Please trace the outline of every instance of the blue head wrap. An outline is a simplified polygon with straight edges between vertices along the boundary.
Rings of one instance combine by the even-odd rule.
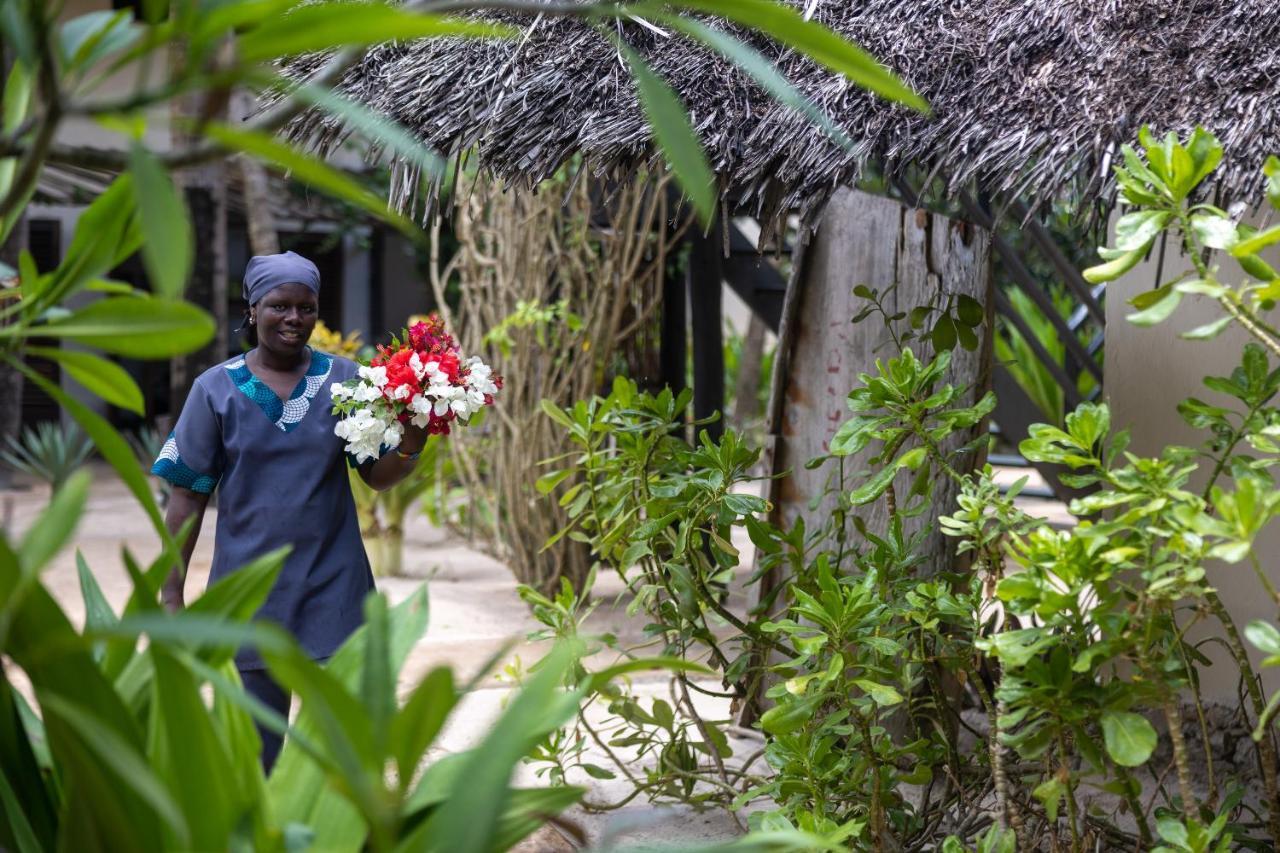
[[[305,286],[318,296],[320,285],[319,271],[313,262],[291,251],[280,254],[253,256],[246,267],[243,284],[243,296],[250,305],[254,305],[270,291],[283,284],[296,283]]]

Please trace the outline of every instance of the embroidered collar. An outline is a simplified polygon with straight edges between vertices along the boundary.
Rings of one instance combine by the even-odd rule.
[[[323,387],[332,367],[332,358],[326,354],[312,349],[309,368],[293,390],[288,400],[284,401],[249,369],[244,358],[239,358],[225,367],[234,384],[251,400],[256,403],[266,416],[282,431],[289,432],[304,419],[317,392]]]

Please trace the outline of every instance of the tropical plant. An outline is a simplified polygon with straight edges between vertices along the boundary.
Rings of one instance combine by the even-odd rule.
[[[510,3],[450,3],[451,17],[386,3],[276,1],[247,4],[154,0],[61,20],[62,6],[34,0],[2,0],[0,12],[7,75],[0,127],[0,240],[8,241],[48,164],[100,168],[118,175],[83,212],[60,265],[41,273],[28,252],[0,277],[18,282],[0,293],[0,357],[50,396],[82,427],[146,512],[162,544],[161,555],[145,570],[125,552],[134,591],[122,614],[113,614],[81,560],[87,619],[78,632],[40,581],[39,571],[71,534],[85,504],[89,477],[73,474],[16,547],[0,539],[0,652],[32,681],[34,705],[0,675],[0,845],[7,849],[300,849],[306,846],[478,850],[502,848],[579,795],[569,787],[518,793],[507,786],[511,766],[609,676],[563,691],[573,652],[557,652],[530,679],[481,749],[435,763],[417,778],[418,763],[457,696],[447,670],[432,671],[400,709],[393,692],[398,663],[426,622],[420,597],[394,612],[377,596],[368,602],[368,627],[324,668],[311,661],[286,637],[267,626],[243,624],[265,594],[284,555],[267,555],[213,587],[181,615],[159,612],[157,586],[179,561],[182,536],[169,536],[147,480],[126,440],[90,408],[26,366],[23,353],[47,357],[102,400],[142,416],[143,394],[129,374],[99,352],[130,358],[163,359],[194,352],[210,341],[216,326],[206,313],[181,297],[193,263],[195,234],[170,172],[237,155],[254,159],[421,239],[418,229],[355,179],[272,134],[306,109],[322,110],[379,148],[438,172],[442,161],[394,123],[334,94],[329,87],[375,43],[418,37],[500,38],[515,32],[461,14]],[[789,8],[771,1],[720,7],[688,0],[627,6],[611,2],[537,8],[540,13],[577,15],[605,24],[638,13],[669,23],[739,62],[774,95],[819,119],[822,115],[744,42],[686,17],[689,10],[726,14],[734,23],[762,30],[881,94],[922,108],[924,104],[865,54]],[[714,209],[714,184],[687,115],[668,86],[629,50],[625,55],[657,142],[695,210],[708,221]],[[252,720],[285,726],[235,686],[230,656],[245,641],[257,644],[276,678],[301,696],[303,708],[270,781],[261,780]],[[205,114],[179,126],[185,139],[169,151],[150,148],[149,116],[182,96],[199,94],[214,105],[236,88],[275,95],[261,114],[234,127]],[[120,137],[121,149],[86,149],[62,142],[68,121],[92,121]],[[107,278],[109,272],[138,253],[148,274],[149,292]],[[306,84],[283,78],[278,60],[313,53],[320,65]],[[33,339],[70,340],[90,349],[38,345]],[[122,78],[137,81],[124,96],[107,87]]]
[[[1127,147],[1117,174],[1125,201],[1136,207],[1117,222],[1115,247],[1101,250],[1108,263],[1084,273],[1093,282],[1116,277],[1137,263],[1165,228],[1184,242],[1191,271],[1137,300],[1132,322],[1149,325],[1167,319],[1185,293],[1217,299],[1225,315],[1186,335],[1212,338],[1234,321],[1252,336],[1232,374],[1204,379],[1231,404],[1184,400],[1178,413],[1208,437],[1201,448],[1171,446],[1148,458],[1128,452],[1125,432],[1112,432],[1108,407],[1086,403],[1057,425],[1037,425],[1019,449],[1028,459],[1063,466],[1067,484],[1094,489],[1068,506],[1076,526],[1058,530],[1024,513],[988,468],[963,476],[954,460],[977,447],[944,452],[947,437],[990,413],[989,395],[972,408],[954,408],[963,391],[943,383],[948,353],[923,361],[909,349],[876,364],[849,395],[853,416],[832,436],[830,456],[810,463],[837,467],[831,482],[846,498],[818,530],[780,530],[756,518],[758,499],[733,494],[755,452],[732,435],[691,448],[678,437],[682,399],[616,384],[610,397],[547,410],[577,445],[539,485],[557,490],[573,521],[562,535],[577,535],[629,583],[628,607],[647,613],[650,635],[670,651],[707,661],[731,698],[761,679],[773,704],[759,719],[771,775],[716,756],[714,726],[685,704],[644,707],[622,695],[613,704],[609,747],[640,746],[649,763],[617,754],[639,792],[738,805],[767,794],[777,807],[751,817],[757,831],[807,831],[816,850],[834,844],[855,849],[1005,850],[1110,847],[1171,850],[1272,849],[1280,836],[1275,720],[1280,698],[1266,701],[1237,627],[1208,579],[1212,564],[1248,567],[1280,611],[1280,597],[1257,550],[1258,534],[1280,511],[1271,471],[1279,457],[1280,337],[1264,316],[1280,298],[1280,276],[1255,253],[1280,239],[1280,225],[1260,231],[1236,223],[1220,209],[1188,200],[1222,159],[1216,139],[1198,130],[1186,142],[1142,132],[1143,153]],[[1240,784],[1252,765],[1218,766],[1198,673],[1207,662],[1189,627],[1216,619],[1245,690],[1242,713],[1254,729],[1261,800],[1249,800]],[[956,480],[960,496],[940,524],[958,546],[954,565],[926,566],[902,522],[925,507],[938,477]],[[568,588],[555,598],[529,596],[539,617],[557,637],[580,634],[589,605]],[[722,584],[750,583],[772,567],[785,576],[777,598],[745,611],[730,608]],[[548,742],[538,757],[563,773],[592,731],[579,722]],[[1280,630],[1256,621],[1243,632],[1276,666],[1280,661]],[[729,529],[745,525],[758,554],[753,576],[743,579]],[[987,722],[974,747],[960,733],[973,727],[956,705],[966,695]],[[1223,283],[1215,258],[1229,252],[1250,280],[1234,288]],[[1271,201],[1280,209],[1280,159],[1264,167]],[[872,470],[845,474],[840,460],[870,450]],[[1152,763],[1163,741],[1175,787],[1169,791]],[[877,503],[888,526],[873,530],[859,514]],[[674,766],[663,749],[690,747],[695,760]],[[905,496],[895,489],[896,472],[915,472]],[[607,636],[596,641],[625,657],[629,649]],[[1209,481],[1194,492],[1189,483],[1203,467]],[[1196,762],[1207,770],[1207,787],[1194,777]]]
[[[0,459],[17,469],[49,484],[55,492],[62,487],[70,476],[88,459],[93,450],[93,442],[75,425],[65,426],[59,421],[47,421],[25,429],[17,441],[11,436],[6,437],[8,449],[0,451]]]
[[[271,553],[217,582],[179,614],[163,613],[155,598],[172,556],[164,552],[146,569],[125,552],[135,588],[122,614],[111,610],[83,558],[77,558],[87,620],[79,632],[38,579],[40,571],[71,536],[84,508],[91,477],[76,473],[15,547],[0,535],[0,651],[29,677],[35,706],[0,672],[0,846],[17,852],[60,849],[148,850],[246,848],[260,850],[338,849],[505,850],[578,799],[584,791],[570,786],[520,790],[509,785],[513,766],[620,670],[565,691],[560,685],[574,666],[576,650],[563,645],[541,661],[480,744],[422,766],[423,760],[464,692],[446,666],[430,670],[399,704],[396,689],[401,666],[428,624],[425,590],[393,608],[377,593],[365,602],[366,624],[323,666],[311,660],[286,632],[250,620],[264,600],[284,562],[285,551]],[[294,724],[244,694],[231,657],[244,642],[256,645],[274,677],[302,700]],[[269,779],[263,779],[254,720],[287,735],[281,756]],[[626,672],[666,663],[631,661]]]

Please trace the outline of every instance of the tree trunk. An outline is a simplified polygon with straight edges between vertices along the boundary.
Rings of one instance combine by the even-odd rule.
[[[248,234],[252,255],[278,254],[281,250],[275,221],[270,205],[270,188],[267,170],[254,160],[241,156],[237,162],[242,181],[242,189]]]
[[[228,348],[227,283],[228,279],[225,166],[221,160],[176,173],[175,182],[184,192],[194,232],[194,265],[185,292],[186,299],[212,314],[216,331],[210,343],[198,351],[171,359],[170,380],[170,414],[176,419],[194,380],[200,373],[224,359]],[[176,149],[193,143],[184,121],[196,117],[223,120],[227,113],[227,94],[215,89],[207,93],[175,98],[171,106],[171,135]],[[175,54],[172,61],[176,63],[181,59]]]
[[[253,255],[277,254],[281,251],[277,227],[271,204],[271,192],[268,172],[262,164],[242,154],[235,162],[241,178],[243,201],[250,247]],[[253,108],[251,97],[247,92],[240,92],[237,99],[238,118],[243,120]]]
[[[897,201],[844,189],[833,198],[808,250],[805,274],[792,285],[799,288],[793,324],[781,346],[789,347],[788,368],[776,375],[772,393],[785,395],[770,433],[775,436],[774,472],[791,471],[779,484],[773,519],[786,527],[802,514],[811,530],[835,510],[840,495],[829,492],[814,511],[807,504],[832,486],[833,464],[806,471],[805,462],[827,452],[829,439],[849,415],[845,400],[861,372],[873,370],[875,360],[896,357],[892,341],[878,314],[852,325],[851,320],[868,303],[851,293],[854,285],[864,284],[883,293],[896,283],[884,306],[890,313],[907,312],[920,305],[945,304],[948,295],[968,295],[989,306],[990,267],[987,234],[967,223],[905,207]],[[981,330],[981,344],[974,353],[956,347],[946,382],[970,387],[958,405],[971,405],[989,389],[991,361],[990,322]],[[937,516],[951,511],[958,489],[948,478],[937,478],[930,510],[908,521],[907,535],[919,529],[937,530]],[[932,574],[949,565],[954,555],[954,541],[935,532],[926,541],[922,574]],[[872,532],[884,532],[889,514],[883,501],[860,512]],[[950,438],[943,449],[955,448],[976,438],[987,426],[985,422]],[[846,476],[868,468],[870,450],[845,460]],[[934,357],[928,341],[915,340],[908,344],[922,361]],[[903,470],[895,484],[899,495],[908,493],[912,472]]]

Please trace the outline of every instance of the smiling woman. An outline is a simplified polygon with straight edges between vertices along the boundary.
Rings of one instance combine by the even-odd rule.
[[[292,252],[254,257],[246,268],[244,290],[251,324],[258,330],[258,345],[249,352],[214,367],[197,378],[175,428],[151,470],[174,485],[165,523],[174,535],[192,518],[195,526],[183,549],[183,571],[168,578],[162,596],[171,611],[184,607],[184,577],[210,495],[216,487],[221,493],[210,583],[282,545],[293,549],[258,616],[288,628],[315,660],[327,659],[362,622],[362,601],[374,585],[345,468],[352,463],[334,429],[336,419],[320,389],[356,376],[356,363],[314,350],[307,345],[316,324],[320,278],[314,263]],[[408,425],[398,451],[359,464],[359,474],[374,488],[386,488],[404,478],[427,437],[424,431]],[[262,660],[253,649],[243,649],[236,661],[247,690],[286,716],[291,696],[269,678]],[[278,735],[261,728],[263,766],[269,771],[282,744]]]

